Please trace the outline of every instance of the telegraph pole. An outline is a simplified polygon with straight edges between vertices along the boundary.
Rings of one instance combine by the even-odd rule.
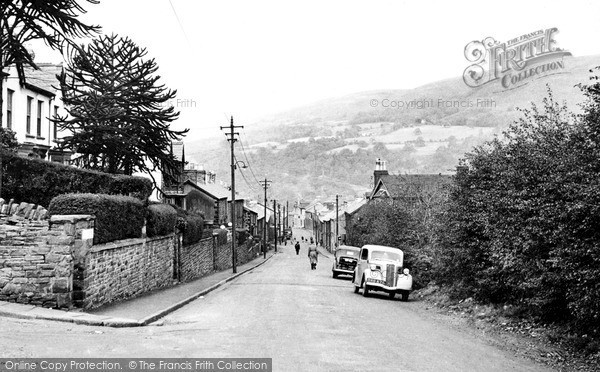
[[[271,181],[265,178],[265,180],[260,182],[264,189],[264,213],[263,234],[263,258],[266,259],[267,243],[267,222],[268,224],[267,215],[267,190],[270,185]]]
[[[275,252],[277,252],[277,236],[278,238],[277,229],[277,205],[276,200],[273,200],[274,219],[274,232],[275,248]]]
[[[334,247],[337,249],[337,248],[339,244],[339,233],[338,228],[339,210],[339,195],[336,194],[336,223],[335,225],[336,231]]]
[[[231,144],[231,183],[232,199],[231,210],[232,232],[232,241],[231,245],[232,253],[232,263],[233,273],[237,273],[237,269],[236,264],[237,264],[236,237],[236,218],[235,213],[236,205],[235,186],[235,173],[236,165],[234,153],[234,145],[237,140],[234,135],[239,135],[239,133],[234,131],[237,128],[243,128],[243,126],[234,126],[233,116],[231,116],[230,126],[225,127],[221,126],[220,129],[229,129],[229,133],[225,133],[227,139]]]

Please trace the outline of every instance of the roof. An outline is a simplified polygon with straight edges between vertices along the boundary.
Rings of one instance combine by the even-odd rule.
[[[382,175],[378,183],[370,194],[369,199],[374,198],[381,190],[389,196],[393,198],[408,194],[413,193],[418,189],[437,189],[446,184],[450,183],[452,179],[452,175],[440,174],[407,174],[403,175]]]
[[[57,65],[49,63],[40,63],[36,65],[40,68],[38,69],[28,66],[24,66],[25,84],[27,88],[49,96],[55,96],[59,83],[56,75],[62,71],[62,64]]]
[[[257,214],[257,219],[260,219],[264,217],[264,206],[262,206],[256,203],[252,203],[254,204],[248,204],[244,206],[244,208]]]
[[[352,214],[359,210],[359,209],[368,202],[365,198],[361,198],[349,203],[345,206],[344,211],[345,213]]]
[[[204,192],[215,199],[227,199],[229,192],[228,190],[218,185],[210,183],[208,184],[203,184],[199,185],[190,180],[187,180],[183,183],[188,183],[192,185],[196,188]]]

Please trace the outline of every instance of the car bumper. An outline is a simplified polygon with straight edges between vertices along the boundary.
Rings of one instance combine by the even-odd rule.
[[[331,270],[335,273],[342,274],[347,274],[351,275],[355,272],[354,271],[353,269],[343,269],[335,268]]]
[[[382,290],[389,292],[404,291],[408,291],[412,290],[412,280],[408,281],[409,280],[399,280],[396,286],[388,286],[384,281],[376,279],[371,278],[367,278],[365,284],[371,288],[375,288],[375,289],[379,288]]]

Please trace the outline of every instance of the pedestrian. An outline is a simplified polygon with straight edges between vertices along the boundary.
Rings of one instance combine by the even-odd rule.
[[[299,255],[300,247],[300,243],[298,242],[296,242],[295,245],[296,254]]]
[[[315,245],[311,245],[308,249],[308,255],[311,266],[311,270],[315,270],[317,265],[318,259],[318,251],[316,246]]]

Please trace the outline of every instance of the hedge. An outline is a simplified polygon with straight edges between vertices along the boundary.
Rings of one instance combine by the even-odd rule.
[[[156,203],[148,206],[146,217],[146,233],[148,237],[167,235],[174,232],[177,221],[177,211],[169,205]]]
[[[101,194],[63,194],[52,199],[48,209],[50,216],[55,215],[88,214],[96,217],[95,223],[94,244],[99,244],[122,239],[141,237],[142,230],[146,213],[146,209],[143,203],[139,200],[133,197]]]
[[[177,212],[177,228],[183,235],[183,245],[189,245],[197,242],[201,240],[203,235],[204,217],[200,214],[191,213],[179,207],[173,205],[169,205]]]
[[[61,194],[76,193],[110,194],[115,195],[131,195],[145,202],[152,192],[152,180],[142,177],[109,174],[37,159],[25,158],[12,153],[3,152],[3,174],[2,197],[6,199],[24,200],[28,202],[44,206],[48,206],[53,198]]]

